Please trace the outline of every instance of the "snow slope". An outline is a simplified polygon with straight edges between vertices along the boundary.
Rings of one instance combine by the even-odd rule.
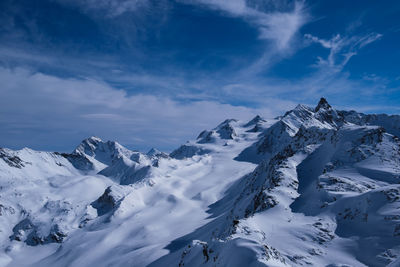
[[[300,105],[278,118],[266,120],[258,116],[246,123],[229,118],[213,129],[203,131],[196,140],[190,141],[178,148],[169,155],[154,149],[145,154],[132,151],[113,141],[104,142],[96,136],[85,139],[71,154],[65,154],[34,151],[26,148],[18,151],[0,148],[0,266],[305,266],[400,266],[400,142],[397,137],[400,133],[400,116],[368,115],[351,111],[339,111],[331,107],[325,99],[321,99],[316,108]]]

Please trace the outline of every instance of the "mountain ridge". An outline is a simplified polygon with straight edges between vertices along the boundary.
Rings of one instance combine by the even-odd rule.
[[[400,263],[400,162],[400,116],[335,110],[324,97],[314,108],[300,104],[279,118],[268,120],[258,115],[246,123],[229,118],[213,129],[203,131],[196,140],[190,141],[168,154],[153,149],[146,153],[132,151],[113,141],[104,141],[97,137],[86,138],[72,153],[41,152],[25,149],[17,151],[0,148],[0,167],[1,195],[7,196],[0,199],[1,228],[0,237],[1,243],[0,266],[26,265],[35,266],[52,265],[63,266],[118,265],[151,266],[300,266],[311,264],[318,266],[395,266]],[[84,246],[85,250],[75,249]]]

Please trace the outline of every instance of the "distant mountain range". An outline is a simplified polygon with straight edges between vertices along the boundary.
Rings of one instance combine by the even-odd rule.
[[[168,154],[153,149],[146,153],[132,151],[113,141],[104,141],[97,137],[86,138],[72,153],[42,152],[26,148],[16,151],[5,148],[0,149],[0,266],[238,266],[400,266],[400,139],[400,115],[375,115],[333,109],[322,97],[315,108],[301,105],[274,119],[267,119],[257,116],[247,123],[230,118],[213,129],[202,131],[196,140],[190,141]]]

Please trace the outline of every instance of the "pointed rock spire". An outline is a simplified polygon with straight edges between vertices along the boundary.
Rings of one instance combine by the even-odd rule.
[[[315,112],[317,112],[321,109],[327,109],[325,110],[331,109],[331,107],[327,101],[324,97],[322,97],[319,102],[315,109]]]

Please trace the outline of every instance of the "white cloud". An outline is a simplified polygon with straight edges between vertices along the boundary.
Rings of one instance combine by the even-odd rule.
[[[268,79],[257,79],[221,85],[221,99],[230,98],[231,103],[242,103],[243,107],[219,102],[215,98],[200,96],[203,100],[182,102],[166,97],[144,94],[129,95],[125,90],[118,90],[101,81],[92,79],[64,79],[40,73],[33,73],[25,69],[19,68],[12,70],[0,67],[0,79],[2,83],[0,90],[0,124],[3,128],[0,132],[0,146],[13,147],[29,146],[35,148],[57,150],[69,150],[82,139],[90,135],[97,135],[106,139],[114,139],[133,148],[147,149],[152,146],[169,150],[175,148],[189,139],[193,139],[201,130],[212,128],[227,118],[249,119],[257,113],[266,117],[274,117],[294,107],[296,103],[315,104],[319,97],[324,96],[334,104],[340,103],[342,106],[357,109],[357,100],[361,99],[364,106],[386,103],[385,96],[378,84],[367,84],[349,79],[347,73],[319,71],[302,79],[288,81]],[[262,108],[253,108],[245,107],[250,101]],[[154,77],[157,83],[162,82]],[[201,88],[209,86],[205,83]]]
[[[304,5],[304,1],[282,1],[277,0],[261,1],[231,0],[179,0],[184,3],[202,5],[214,9],[220,10],[229,15],[240,17],[254,24],[260,30],[260,38],[269,40],[273,42],[277,50],[282,51],[288,49],[292,39],[298,31],[308,20],[308,15],[305,10]],[[135,11],[139,8],[147,5],[150,2],[147,0],[54,0],[61,3],[77,5],[87,11],[101,11],[111,17],[115,17],[127,12]]]
[[[296,2],[294,9],[290,12],[275,12],[270,14],[266,14],[260,17],[259,21],[261,34],[259,38],[263,38],[273,40],[278,51],[284,51],[290,49],[291,42],[293,38],[300,28],[305,24],[307,20],[307,16],[303,9],[303,4],[300,2]]]
[[[292,41],[300,29],[308,20],[308,16],[303,1],[293,1],[289,4],[282,1],[272,1],[261,3],[251,5],[252,1],[240,0],[183,0],[186,3],[199,4],[214,9],[220,10],[231,16],[240,17],[256,26],[260,33],[259,38],[270,41],[273,45],[273,46],[269,48],[271,54],[282,53],[286,53],[294,49]],[[278,9],[276,6],[283,6],[287,7]]]
[[[218,0],[194,0],[193,2],[211,6],[211,7],[223,10],[237,16],[241,16],[250,12],[251,10],[248,9],[247,5],[245,0],[234,0],[230,1]]]
[[[179,0],[186,3],[201,5],[208,8],[223,11],[227,16],[238,17],[246,21],[258,29],[259,33],[259,39],[267,41],[262,55],[256,61],[242,69],[239,74],[244,79],[249,79],[249,77],[254,76],[267,69],[283,58],[290,56],[299,49],[296,38],[302,26],[306,24],[309,20],[310,16],[305,5],[305,1],[299,0],[290,1],[278,0],[269,0],[265,1],[255,0]]]
[[[181,102],[168,98],[142,94],[136,95],[129,95],[123,90],[118,90],[100,81],[85,79],[63,79],[39,73],[32,73],[24,69],[18,68],[13,70],[0,68],[0,79],[3,85],[0,91],[0,123],[2,127],[0,134],[1,145],[14,147],[31,146],[35,148],[35,144],[44,144],[53,149],[63,149],[76,145],[81,139],[90,135],[96,135],[109,139],[115,139],[125,144],[142,149],[154,146],[164,149],[172,149],[183,143],[188,139],[193,139],[200,130],[215,127],[218,123],[227,118],[249,119],[257,113],[261,113],[266,116],[276,115],[278,110],[273,106],[262,109],[257,109],[220,103],[213,101],[203,101]]]

